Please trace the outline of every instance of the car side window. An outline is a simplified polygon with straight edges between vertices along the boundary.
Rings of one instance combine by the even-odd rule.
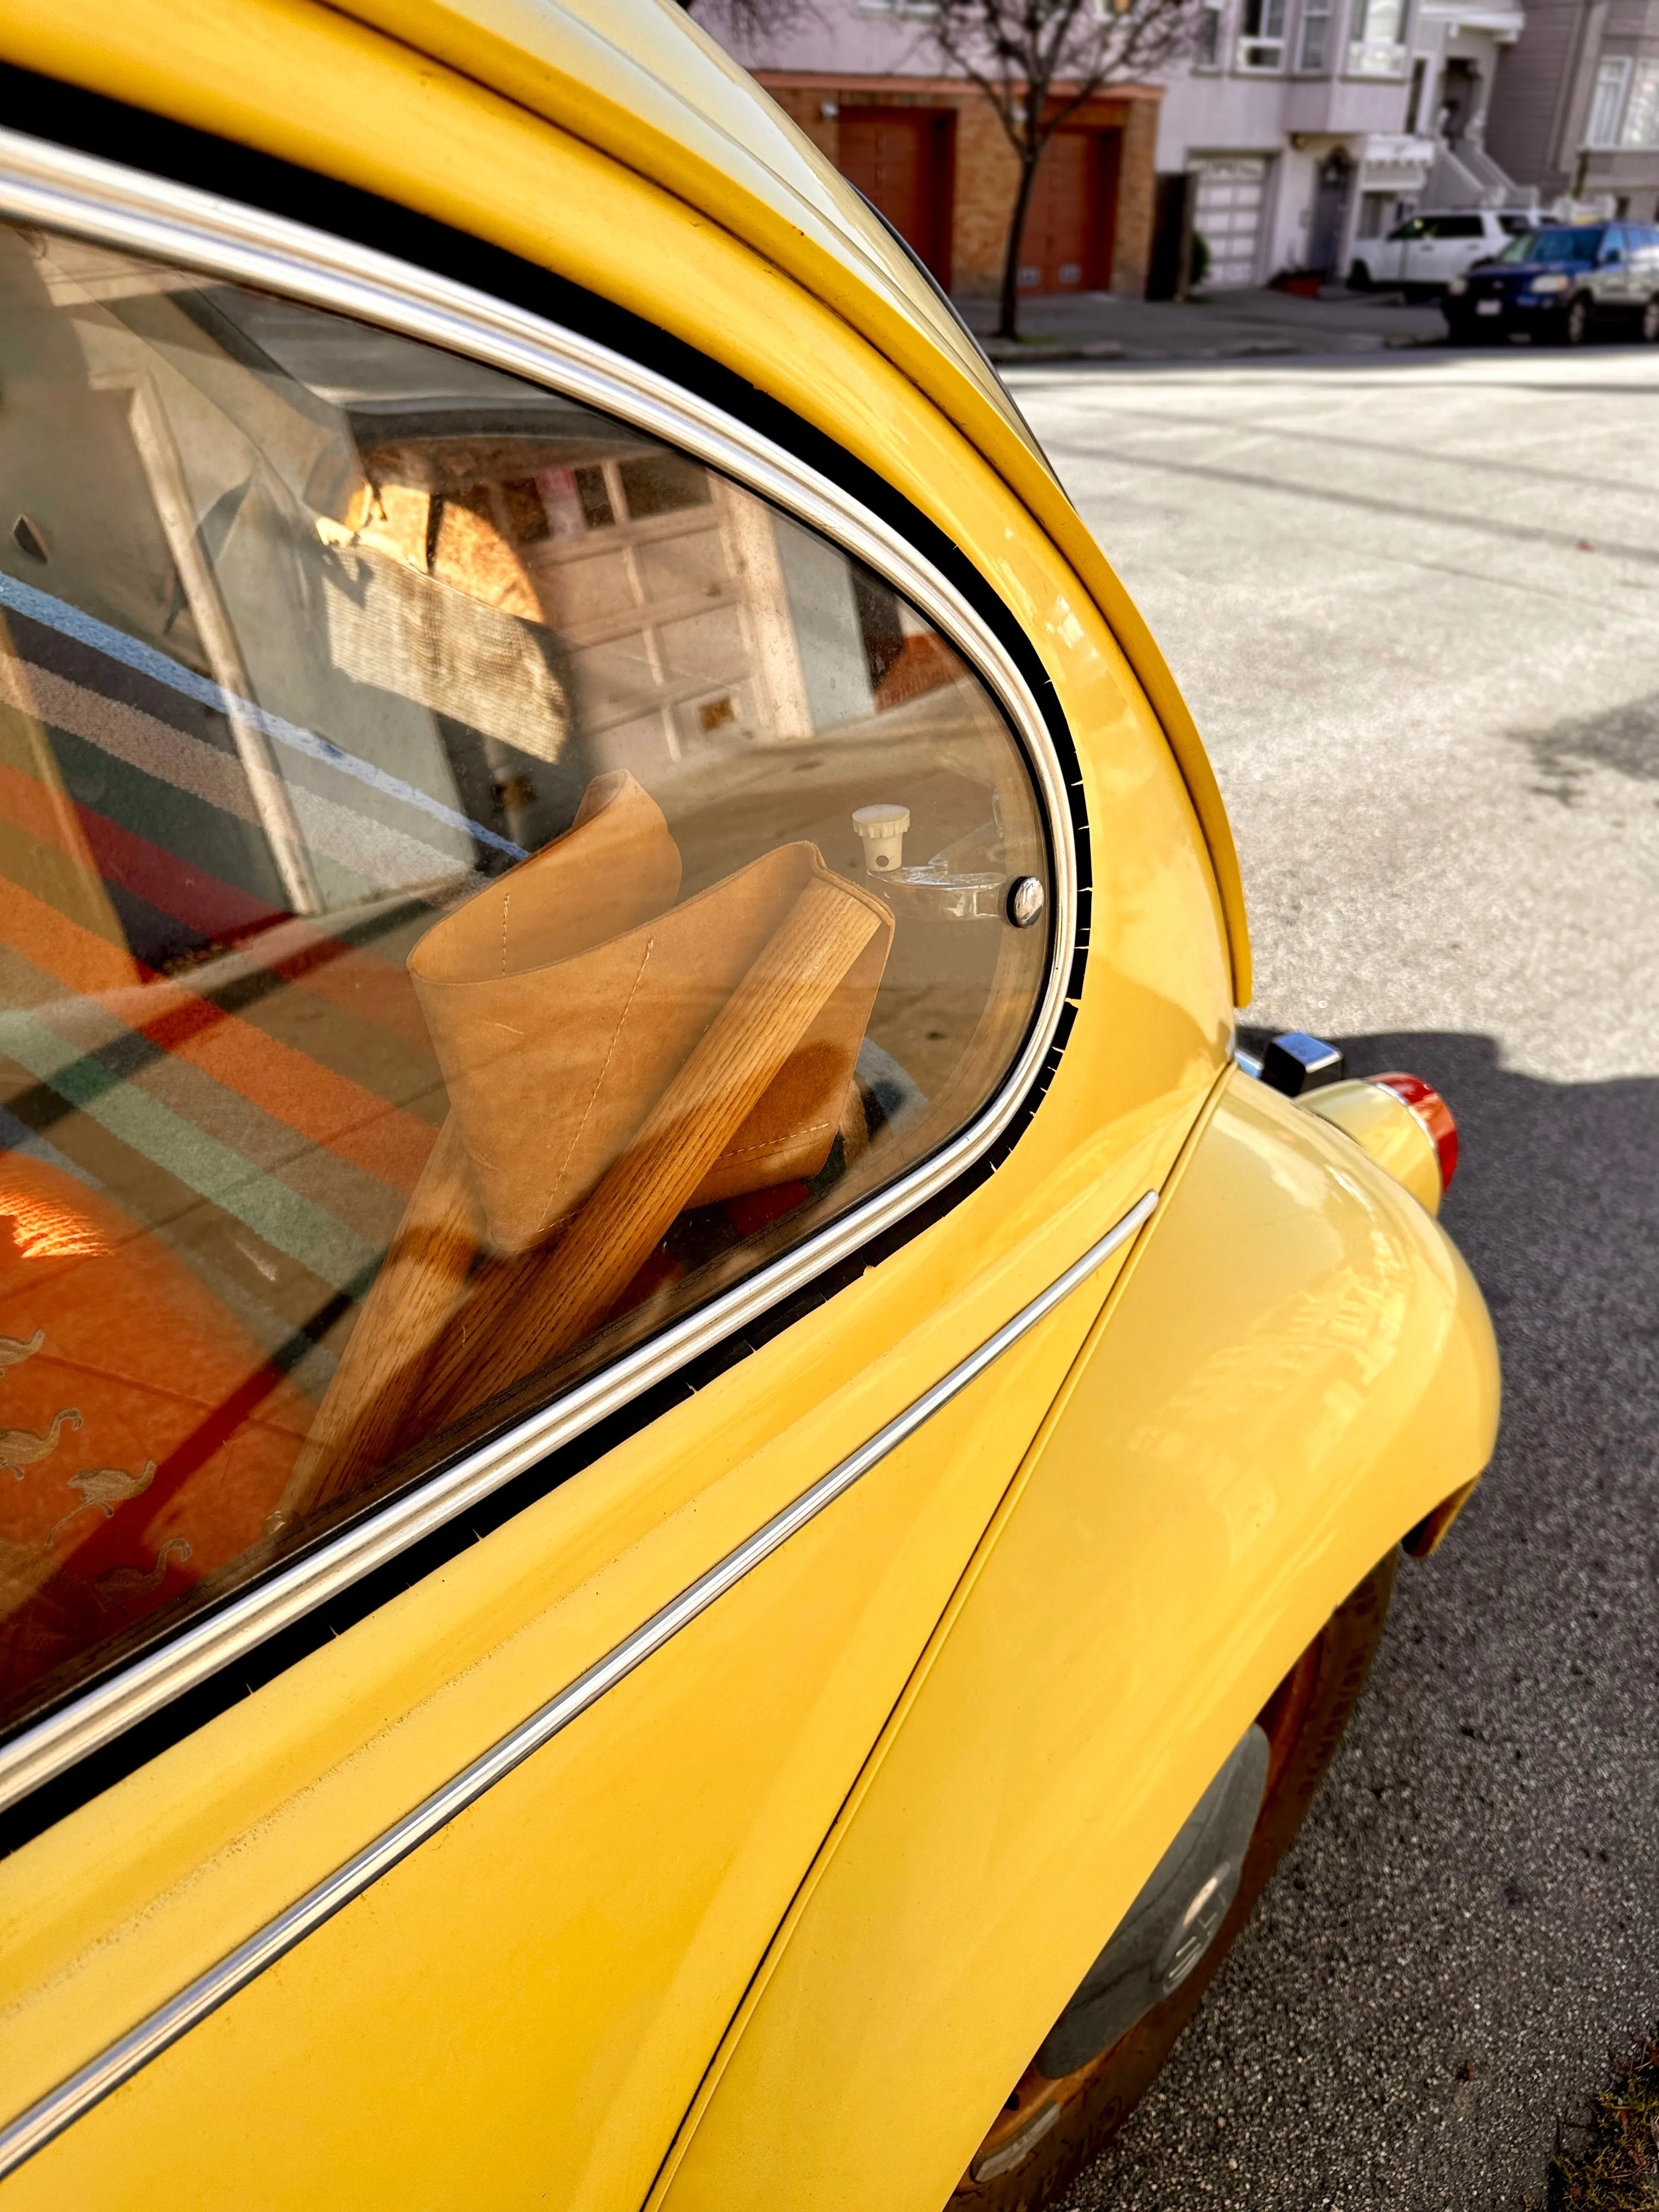
[[[15,1719],[183,1622],[326,1528],[517,1419],[841,1216],[975,1120],[1023,1048],[1050,967],[1049,860],[1030,775],[1000,711],[949,640],[885,580],[787,514],[629,424],[477,362],[343,317],[64,236],[0,228],[0,1723]]]
[[[1438,219],[1438,236],[1448,239],[1481,239],[1486,234],[1481,216],[1478,213],[1449,215]]]

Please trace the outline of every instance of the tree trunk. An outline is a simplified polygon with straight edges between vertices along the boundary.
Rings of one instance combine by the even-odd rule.
[[[1040,147],[1035,155],[1022,150],[1020,178],[1010,224],[1002,279],[1000,319],[996,337],[1004,339],[1018,338],[1018,272],[1030,198],[1042,150]]]

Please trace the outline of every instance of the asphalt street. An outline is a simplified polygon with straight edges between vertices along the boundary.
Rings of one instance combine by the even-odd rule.
[[[1023,407],[1162,641],[1207,737],[1240,843],[1257,958],[1255,1023],[1340,1036],[1357,1073],[1404,1066],[1442,1086],[1459,1116],[1465,1150],[1444,1215],[1488,1294],[1507,1363],[1504,1428],[1493,1468],[1437,1558],[1403,1567],[1382,1656],[1304,1832],[1152,2096],[1067,2202],[1074,2212],[1177,2206],[1509,2212],[1540,2203],[1555,2127],[1607,2079],[1608,2057],[1659,2015],[1659,359],[1636,348],[1574,355],[1399,353],[1241,367],[1029,370],[1015,380]]]

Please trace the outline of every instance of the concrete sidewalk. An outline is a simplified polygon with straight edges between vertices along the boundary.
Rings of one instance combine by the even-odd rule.
[[[1437,306],[1407,306],[1398,295],[1352,293],[1333,286],[1319,299],[1306,299],[1262,288],[1225,291],[1180,302],[1151,301],[1099,293],[1034,299],[1022,303],[1022,340],[1012,343],[990,339],[997,318],[995,301],[975,299],[958,302],[967,319],[1000,365],[1084,359],[1171,362],[1289,355],[1346,355],[1443,343],[1446,326]]]

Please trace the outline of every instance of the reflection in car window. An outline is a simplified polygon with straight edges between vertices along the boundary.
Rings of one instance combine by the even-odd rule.
[[[1497,258],[1508,264],[1593,263],[1603,234],[1601,228],[1591,228],[1563,227],[1533,232],[1512,240],[1502,249]]]
[[[994,1091],[1026,1035],[1048,965],[1048,912],[1014,926],[1010,886],[1048,876],[1027,772],[998,712],[945,638],[879,577],[768,504],[629,427],[484,367],[335,316],[47,234],[3,229],[0,622],[0,1719],[15,1718],[198,1609],[330,1522],[489,1432],[789,1247],[963,1127]]]

